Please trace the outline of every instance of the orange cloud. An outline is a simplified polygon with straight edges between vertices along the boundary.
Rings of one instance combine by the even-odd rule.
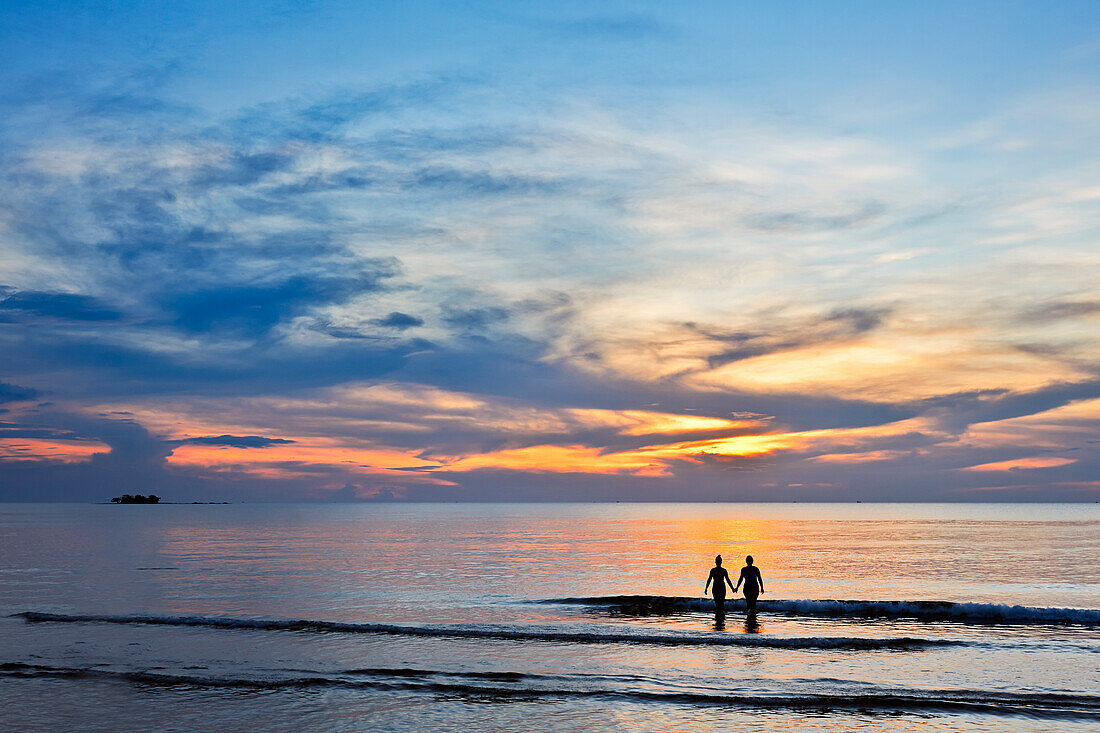
[[[617,452],[607,452],[584,446],[535,446],[460,457],[449,457],[441,459],[447,471],[463,471],[488,468],[499,468],[534,471],[612,473],[624,472],[647,476],[669,475],[668,463],[677,460],[697,461],[706,457],[747,458],[769,455],[786,451],[802,452],[825,446],[856,446],[870,440],[928,430],[928,424],[920,418],[916,418],[884,425],[859,428],[727,436],[698,440],[655,444],[632,450]],[[890,450],[849,455],[864,456],[863,460],[885,460]],[[846,454],[831,454],[834,461]]]
[[[399,469],[435,467],[439,464],[417,457],[413,452],[384,447],[365,446],[335,439],[308,437],[295,437],[293,443],[275,445],[264,448],[241,448],[237,447],[187,444],[177,447],[167,460],[171,464],[203,467],[208,469],[241,471],[261,476],[277,476],[282,477],[308,475],[309,466],[340,468],[352,473],[398,476],[408,480],[448,483],[427,474]],[[300,471],[293,468],[294,464],[301,464]]]
[[[881,461],[911,455],[911,451],[891,450],[874,451],[851,453],[834,453],[815,456],[808,459],[827,463],[861,463]]]
[[[1062,466],[1075,463],[1077,459],[1053,457],[1030,457],[976,465],[958,470],[979,472],[1021,470],[1027,470]]]
[[[637,475],[654,476],[668,475],[668,469],[653,452],[639,451],[612,453],[602,453],[599,449],[582,446],[557,446],[542,445],[530,447],[504,450],[452,459],[443,461],[447,471],[468,471],[480,469],[505,469],[550,472],[615,473],[625,472]]]
[[[54,461],[66,463],[77,463],[87,461],[95,454],[110,452],[110,446],[97,442],[57,439],[1,438],[0,443],[0,459],[15,459],[41,461]]]
[[[767,424],[763,419],[746,419],[732,420],[724,418],[630,410],[621,411],[598,409],[570,409],[568,413],[585,426],[598,427],[618,427],[620,434],[630,436],[724,430],[727,431],[759,428]]]
[[[818,393],[882,401],[912,400],[977,389],[1003,388],[1019,391],[1031,391],[1059,381],[1073,381],[1088,378],[1084,372],[1039,356],[997,346],[976,346],[971,332],[925,329],[911,332],[887,333],[839,342],[811,345],[745,359],[691,376],[688,382],[707,388],[717,387],[768,393]]]
[[[827,447],[855,447],[873,440],[921,432],[934,432],[930,422],[922,418],[913,418],[883,425],[854,428],[838,428],[796,432],[744,435],[678,443],[666,447],[661,451],[671,451],[685,456],[704,454],[736,457],[765,455],[782,451],[802,452]]]
[[[855,463],[893,458],[894,452],[873,450],[875,441],[915,433],[934,434],[932,422],[919,418],[873,426],[785,432],[763,415],[743,414],[720,417],[651,411],[566,408],[555,410],[473,398],[466,395],[412,385],[390,384],[369,386],[350,386],[323,390],[308,398],[261,398],[173,405],[162,403],[153,408],[125,405],[135,420],[173,441],[206,435],[260,435],[294,441],[258,449],[186,443],[177,447],[167,460],[172,465],[285,477],[332,469],[417,482],[448,483],[440,473],[493,469],[548,472],[623,473],[645,476],[669,475],[674,461],[703,461],[709,458],[748,458],[786,453],[825,453],[814,460]],[[381,444],[362,437],[375,405],[393,406],[379,415],[408,421],[408,427],[422,432],[460,425],[506,435],[569,434],[578,430],[609,429],[622,436],[653,436],[647,445],[623,450],[575,444],[537,444],[480,453],[447,452],[443,446],[432,452]]]
[[[959,442],[962,447],[1013,447],[1055,449],[1079,447],[1095,436],[1100,423],[1100,398],[1077,401],[1039,413],[1002,420],[971,425]]]

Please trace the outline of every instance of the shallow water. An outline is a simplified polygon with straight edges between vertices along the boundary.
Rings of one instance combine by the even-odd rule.
[[[544,730],[1094,730],[1100,722],[1100,505],[585,504],[559,505],[197,505],[133,506],[8,504],[0,506],[0,700],[13,729],[513,730],[522,727]],[[748,620],[735,599],[719,621],[701,591],[714,555],[720,551],[735,578],[743,555],[753,553],[766,581],[757,618]]]

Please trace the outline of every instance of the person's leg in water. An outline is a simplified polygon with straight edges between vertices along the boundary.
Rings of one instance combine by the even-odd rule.
[[[756,610],[756,603],[758,595],[758,591],[757,589],[746,586],[744,590],[747,611],[754,614]]]
[[[713,592],[713,598],[715,606],[715,614],[718,616],[724,615],[724,611],[725,589],[724,585],[715,585]]]

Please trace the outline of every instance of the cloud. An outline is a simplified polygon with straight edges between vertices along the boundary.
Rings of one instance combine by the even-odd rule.
[[[331,501],[338,502],[350,502],[359,500],[358,492],[359,487],[351,483],[346,483],[341,489],[331,492],[329,496]]]
[[[27,401],[36,399],[39,393],[35,390],[21,387],[16,385],[0,382],[0,403],[8,402]]]
[[[173,324],[188,331],[203,332],[218,330],[238,331],[247,336],[261,335],[288,318],[312,308],[345,301],[350,298],[378,290],[383,280],[397,274],[399,267],[395,260],[358,263],[359,275],[341,276],[324,274],[295,276],[283,281],[265,285],[228,285],[197,291],[179,293],[161,300],[161,306],[174,315]]]
[[[1060,457],[1040,457],[1019,458],[971,466],[960,469],[964,471],[983,472],[1009,471],[1032,470],[1063,466],[1075,463],[1077,459]]]
[[[556,181],[511,174],[499,175],[486,171],[465,171],[451,168],[435,167],[415,172],[409,183],[410,187],[438,189],[452,195],[475,196],[496,196],[505,195],[552,194],[562,189],[562,184]]]
[[[48,392],[59,408],[20,406],[35,390],[0,384],[0,401],[13,405],[10,464],[20,464],[3,495],[22,496],[19,480],[44,496],[63,497],[87,470],[93,488],[120,481],[239,496],[494,498],[532,478],[526,497],[787,497],[796,491],[906,498],[923,485],[977,490],[975,467],[1038,457],[1006,443],[1042,436],[1050,451],[1073,450],[1073,461],[1044,469],[1070,482],[1096,467],[1088,448],[1039,423],[1012,422],[1095,397],[1095,339],[1058,323],[1096,313],[1084,262],[1065,238],[1058,247],[969,245],[1014,206],[1005,191],[949,185],[920,145],[787,116],[719,113],[721,129],[670,106],[662,116],[608,104],[542,96],[539,115],[509,105],[493,82],[439,76],[418,83],[290,96],[215,116],[156,100],[157,84],[88,85],[73,76],[62,91],[16,101],[20,120],[42,119],[49,136],[7,127],[0,177],[0,251],[4,264],[0,337],[7,378]],[[645,18],[596,18],[559,31],[619,38],[652,37],[660,29]],[[1062,205],[1048,201],[1025,205],[1024,219]],[[1020,294],[1007,308],[1001,298],[1009,276]],[[44,465],[23,466],[37,449]]]
[[[239,448],[266,448],[270,446],[295,443],[293,440],[255,436],[218,435],[220,436],[202,436],[189,438],[179,441],[183,444],[221,446]]]
[[[394,311],[384,317],[370,320],[371,325],[400,330],[403,330],[424,325],[424,321],[420,318],[396,311]]]
[[[0,321],[15,315],[36,316],[81,321],[108,321],[117,320],[122,316],[119,312],[108,307],[97,298],[85,295],[27,290],[20,291],[6,286],[0,286]]]
[[[254,184],[273,174],[290,168],[294,161],[294,157],[290,151],[266,151],[251,153],[236,152],[217,162],[203,166],[194,173],[190,183],[195,187],[202,188],[225,186],[245,186]]]
[[[826,214],[810,211],[792,211],[754,214],[745,218],[746,222],[751,228],[769,232],[800,232],[845,230],[871,223],[886,213],[887,207],[880,201],[870,201],[849,212],[833,214]]]
[[[843,307],[813,318],[781,319],[772,318],[772,323],[764,323],[755,331],[726,331],[716,326],[705,326],[694,323],[683,324],[686,329],[703,337],[699,347],[701,353],[713,348],[722,349],[706,356],[706,365],[712,368],[754,357],[837,341],[843,341],[871,331],[883,325],[892,310],[888,307]],[[733,348],[722,348],[726,344],[733,344]]]
[[[1021,314],[1022,320],[1041,323],[1047,322],[1089,316],[1100,313],[1100,300],[1094,301],[1056,301],[1030,307],[1024,310]]]
[[[493,325],[506,321],[510,316],[509,311],[502,307],[494,306],[474,308],[466,308],[449,306],[444,309],[442,320],[449,325],[466,330],[483,330]]]

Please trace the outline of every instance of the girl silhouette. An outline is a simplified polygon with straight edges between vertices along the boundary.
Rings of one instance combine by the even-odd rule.
[[[711,569],[703,594],[706,594],[712,583],[714,583],[713,590],[713,596],[716,616],[724,614],[724,606],[726,583],[733,589],[733,584],[729,577],[728,573],[722,566],[722,558],[719,554],[715,559],[715,567]]]

